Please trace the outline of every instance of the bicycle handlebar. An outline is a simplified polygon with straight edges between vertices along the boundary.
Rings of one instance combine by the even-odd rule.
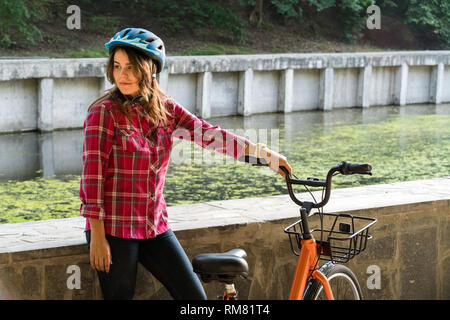
[[[285,178],[290,197],[294,202],[300,206],[303,206],[304,202],[298,199],[295,195],[292,189],[292,185],[301,185],[315,187],[325,187],[325,195],[323,199],[320,203],[311,203],[311,208],[320,208],[326,205],[329,200],[331,189],[331,180],[334,173],[338,172],[344,175],[359,174],[366,174],[371,175],[372,166],[369,164],[358,164],[360,163],[353,164],[346,161],[341,161],[338,165],[334,166],[329,170],[325,181],[317,179],[318,178],[296,179],[290,178],[288,170],[283,166],[279,167],[285,174]],[[254,162],[252,166],[268,166],[268,163],[263,159],[245,156],[246,162]]]
[[[367,174],[371,175],[371,170],[372,168],[370,164],[353,164],[347,161],[343,161],[329,170],[325,181],[314,178],[308,178],[307,180],[297,179],[293,179],[289,177],[288,170],[284,167],[280,167],[285,174],[286,182],[290,196],[293,201],[300,206],[303,206],[304,202],[298,199],[295,195],[292,189],[292,184],[297,184],[314,187],[325,187],[325,195],[321,202],[317,203],[312,203],[310,208],[320,208],[326,205],[329,200],[330,195],[331,191],[331,181],[333,176],[336,171],[344,175],[357,174]]]

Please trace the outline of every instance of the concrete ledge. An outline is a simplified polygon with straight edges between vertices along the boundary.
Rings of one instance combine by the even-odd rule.
[[[436,65],[440,63],[446,65],[450,64],[450,51],[401,51],[399,52],[369,52],[347,53],[316,53],[294,54],[269,54],[235,55],[195,56],[182,56],[170,57],[167,69],[172,73],[215,72],[223,72],[244,71],[248,69],[259,70],[311,69],[363,67],[367,65],[371,65],[377,67],[400,66],[404,63],[412,66],[417,65]]]
[[[334,190],[325,211],[332,212],[347,212],[367,216],[374,216],[379,220],[371,232],[374,236],[366,251],[349,264],[358,276],[366,296],[371,299],[450,299],[450,237],[450,177],[444,178]],[[291,253],[288,239],[282,229],[297,219],[299,210],[286,195],[268,197],[210,202],[206,203],[169,207],[170,223],[191,259],[197,253],[221,251],[240,246],[248,251],[251,273],[248,280],[237,280],[242,297],[252,299],[284,299],[288,296],[289,286],[297,259]],[[0,298],[21,299],[102,299],[96,275],[90,268],[88,251],[83,234],[84,218],[75,218],[5,225],[0,225]],[[162,286],[146,271],[140,265],[136,299],[166,299],[171,298]],[[382,288],[370,291],[366,286],[368,265],[377,265],[381,268]],[[81,289],[67,289],[68,267],[76,265],[81,269]],[[210,283],[204,285],[210,298],[222,290],[220,284]]]
[[[66,59],[53,59],[48,58],[44,59],[0,59],[0,81],[16,80],[20,79],[39,78],[63,78],[86,77],[103,77],[105,73],[106,58],[100,58]]]
[[[166,71],[172,74],[215,72],[225,72],[244,71],[248,69],[259,70],[312,69],[363,67],[369,65],[376,67],[400,66],[405,63],[410,66],[421,65],[431,66],[441,64],[450,65],[450,51],[441,51],[413,51],[379,52],[325,53],[283,54],[222,55],[204,56],[169,56],[167,60]],[[103,77],[107,58],[85,58],[79,59],[41,58],[39,59],[0,59],[0,81],[34,78],[61,78],[84,77]]]

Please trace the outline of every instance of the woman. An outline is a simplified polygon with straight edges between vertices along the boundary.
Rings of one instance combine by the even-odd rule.
[[[194,141],[205,148],[210,148],[238,159],[245,155],[250,155],[267,160],[274,171],[284,175],[278,166],[285,166],[290,173],[291,169],[285,158],[261,144],[254,144],[247,139],[233,134],[196,117],[167,96],[159,88],[155,75],[163,69],[165,62],[165,48],[161,39],[146,29],[128,28],[117,33],[106,45],[110,55],[107,65],[107,78],[115,86],[90,106],[84,125],[83,168],[80,185],[81,215],[86,218],[86,238],[90,248],[90,265],[97,271],[104,299],[132,299],[134,294],[138,261],[153,274],[168,290],[174,299],[207,299],[203,288],[178,240],[168,225],[167,210],[162,191],[171,150],[173,136]]]

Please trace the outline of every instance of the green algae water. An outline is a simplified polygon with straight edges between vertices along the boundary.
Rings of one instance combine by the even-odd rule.
[[[344,188],[365,185],[427,179],[438,177],[450,176],[450,104],[436,106],[432,105],[418,105],[399,107],[382,107],[339,109],[327,112],[315,111],[294,112],[289,114],[261,114],[248,117],[220,117],[209,119],[208,122],[245,136],[254,142],[263,142],[287,157],[295,175],[299,178],[315,177],[324,178],[329,168],[344,160],[371,163],[373,168],[372,175],[337,176],[333,181],[333,188]],[[222,200],[278,195],[288,193],[283,178],[264,167],[256,167],[230,159],[220,154],[205,150],[195,144],[174,139],[174,151],[181,147],[190,150],[191,159],[202,160],[178,162],[173,156],[167,172],[164,196],[168,206]],[[80,201],[78,197],[81,153],[70,173],[68,169],[42,177],[43,169],[36,165],[28,177],[4,178],[0,169],[0,223],[12,223],[79,216]],[[40,151],[31,149],[29,154],[19,154],[20,158],[36,156]],[[3,156],[0,161],[15,161],[13,156]],[[81,135],[77,131],[77,143],[81,144]],[[39,134],[35,134],[36,142],[40,139]],[[60,163],[57,168],[64,166]]]

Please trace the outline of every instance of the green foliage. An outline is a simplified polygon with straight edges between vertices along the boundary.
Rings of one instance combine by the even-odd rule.
[[[283,16],[288,17],[298,17],[302,15],[302,10],[301,8],[298,4],[298,0],[270,0],[270,2],[276,9],[277,13]]]
[[[448,45],[450,45],[450,0],[408,0],[409,4],[406,13],[406,22],[409,23],[414,24],[426,31],[430,31],[437,35],[437,37],[444,41]]]
[[[306,2],[308,5],[313,6],[317,9],[316,10],[320,12],[321,11],[330,8],[334,7],[336,5],[335,0],[307,0],[302,2]]]
[[[36,40],[42,40],[42,35],[40,31],[33,22],[44,20],[45,15],[44,10],[49,1],[45,0],[30,1],[24,0],[0,0],[0,47],[8,47],[17,43],[17,38],[21,36],[26,40],[34,44]]]
[[[334,10],[342,23],[344,33],[347,39],[352,40],[356,40],[362,35],[361,31],[365,24],[365,20],[366,14],[365,9],[370,5],[375,4],[375,0],[342,0],[338,1],[334,0],[268,0],[275,10],[277,14],[286,18],[301,18],[314,19],[314,16],[303,17],[303,12],[307,9],[316,13],[329,9]],[[238,3],[242,5],[246,5],[255,6],[255,1],[253,0],[239,0]]]
[[[109,9],[99,10],[97,0],[78,0],[74,1],[82,10],[82,29],[89,32],[93,30],[106,34],[131,21],[151,21],[151,25],[158,24],[167,32],[176,33],[207,29],[215,30],[222,37],[226,37],[241,45],[248,38],[247,19],[240,17],[242,7],[255,8],[256,0],[159,0],[151,1],[129,0],[110,0],[114,13],[121,12],[126,13],[126,18],[114,19],[104,14]],[[430,39],[437,39],[450,46],[450,0],[308,0],[264,0],[264,10],[289,20],[308,25],[308,22],[327,23],[327,21],[316,20],[319,14],[327,10],[327,14],[334,15],[341,25],[345,38],[354,41],[361,37],[368,16],[366,10],[370,5],[375,4],[379,6],[383,15],[390,16],[412,26],[418,35]],[[29,46],[43,40],[43,35],[37,26],[46,21],[63,23],[67,16],[65,9],[74,2],[67,0],[0,0],[0,47],[7,48],[13,46]],[[58,40],[54,37],[49,37],[54,45]]]
[[[158,18],[159,22],[170,32],[179,32],[185,29],[194,30],[200,27],[207,27],[228,32],[231,37],[237,42],[242,43],[246,38],[247,34],[245,28],[247,24],[246,21],[238,17],[229,7],[225,7],[220,1],[208,0],[187,0],[183,1],[169,0],[164,1],[155,1],[148,3],[147,7],[154,17]]]
[[[348,40],[354,41],[361,37],[367,17],[366,9],[371,5],[375,4],[380,7],[382,14],[394,12],[393,16],[406,23],[416,25],[423,32],[432,32],[440,39],[450,45],[450,0],[403,0],[394,2],[393,0],[285,0],[266,0],[273,7],[278,15],[288,18],[295,18],[302,17],[303,13],[306,8],[312,9],[317,13],[327,9],[334,10],[342,23],[343,29],[345,36]],[[255,6],[255,0],[236,0],[242,6]],[[397,12],[391,9],[398,6],[399,1],[406,10],[406,14],[401,11]],[[315,18],[310,15],[309,19]]]
[[[374,0],[341,0],[338,7],[339,14],[342,18],[343,25],[346,38],[351,41],[355,41],[359,39],[362,35],[362,31],[366,24],[367,15],[366,14],[366,8],[376,3]]]

